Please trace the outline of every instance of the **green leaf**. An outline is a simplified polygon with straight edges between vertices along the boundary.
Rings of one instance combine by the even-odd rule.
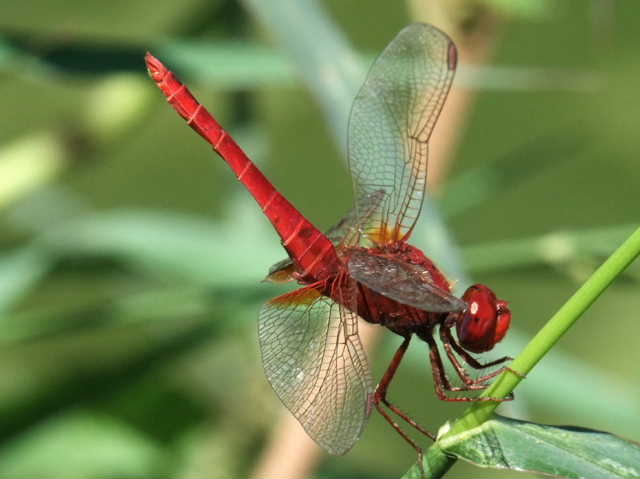
[[[285,86],[296,84],[297,80],[292,66],[283,55],[269,47],[244,41],[226,42],[200,42],[191,40],[178,39],[161,43],[154,47],[152,52],[181,74],[199,81],[205,81],[219,88],[239,89],[260,88],[268,85]]]
[[[213,223],[198,217],[168,212],[129,210],[122,210],[84,216],[49,231],[38,239],[38,244],[57,256],[74,257],[85,255],[98,255],[123,259],[129,264],[150,272],[157,272],[162,275],[172,274],[195,283],[206,284],[240,285],[253,284],[257,278],[263,277],[270,264],[281,258],[283,254],[266,220],[261,217],[261,212],[247,198],[239,197],[239,201],[229,200],[231,216],[238,219],[227,224],[221,222]],[[228,249],[231,244],[235,246],[234,250]]]
[[[36,248],[28,246],[17,251],[0,256],[0,312],[8,310],[22,298],[47,272],[49,268],[48,262],[41,252]]]
[[[76,410],[41,423],[6,444],[0,452],[0,474],[4,477],[106,477],[146,475],[157,473],[157,467],[167,455],[156,441],[114,417],[82,410]]]
[[[591,144],[586,134],[582,137],[561,130],[551,133],[539,134],[516,146],[507,153],[500,156],[495,161],[485,161],[475,167],[460,173],[448,180],[439,204],[442,214],[449,220],[459,215],[473,211],[492,198],[498,190],[503,194],[509,191],[516,191],[533,178],[558,168],[577,154],[583,154]],[[537,161],[519,161],[524,157],[535,157]],[[553,152],[548,151],[548,144],[554,144]]]
[[[3,180],[0,184],[0,209],[23,197],[54,180],[66,166],[67,158],[64,145],[61,139],[55,135],[48,132],[39,132],[28,135],[0,148],[0,176]]]
[[[612,244],[620,243],[634,232],[636,226],[629,224],[592,228],[579,230],[557,231],[538,236],[470,245],[463,249],[463,257],[468,268],[475,273],[481,273],[536,266],[543,264],[560,265],[601,256],[605,256],[610,252]]]
[[[444,451],[479,466],[527,471],[565,477],[640,477],[640,445],[609,433],[589,429],[566,426],[554,426],[539,424],[497,416],[480,426],[451,437],[446,437],[438,443]]]
[[[348,116],[355,95],[365,75],[365,66],[357,52],[351,48],[343,33],[332,20],[321,3],[288,1],[284,2],[266,2],[254,0],[244,0],[243,4],[269,31],[277,42],[279,47],[290,59],[323,110],[328,124],[338,147],[345,151]]]

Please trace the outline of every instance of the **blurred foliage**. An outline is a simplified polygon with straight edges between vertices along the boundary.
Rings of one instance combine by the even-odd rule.
[[[230,0],[167,2],[4,2],[0,8],[0,96],[4,113],[0,130],[0,321],[0,477],[55,476],[110,477],[125,475],[207,477],[249,474],[281,407],[262,375],[254,321],[261,302],[283,290],[259,283],[270,265],[284,256],[275,234],[223,163],[173,114],[146,75],[142,57],[148,48],[182,74],[203,101],[293,203],[322,228],[350,208],[350,183],[343,156],[348,90],[333,91],[333,97],[312,82],[314,62],[303,67],[281,42],[304,44],[301,32],[270,31],[238,3]],[[439,202],[472,274],[510,300],[518,340],[503,347],[508,351],[535,332],[596,265],[620,243],[637,219],[638,175],[636,121],[639,111],[635,86],[640,67],[636,52],[638,3],[612,0],[545,2],[522,1],[503,14],[493,65],[507,68],[485,71],[483,81],[470,77],[464,85],[481,88],[458,148],[454,170]],[[518,402],[527,406],[520,417],[541,422],[582,425],[638,439],[638,322],[634,314],[640,307],[637,266],[608,292],[518,390],[518,401],[502,407],[517,416]],[[367,66],[354,63],[379,51],[410,18],[403,4],[330,0],[320,4],[298,2],[300,27],[331,29],[312,13],[324,7],[344,37],[314,38],[318,44],[344,49],[351,41],[361,56],[351,56],[352,77]],[[347,457],[325,459],[318,477],[396,475],[414,460],[413,451],[375,415],[361,441]],[[462,410],[435,400],[424,346],[415,344],[391,395],[432,430]],[[381,373],[399,339],[387,334],[385,347],[372,359],[375,377]],[[457,464],[452,474],[495,477],[499,473]],[[415,245],[426,244],[429,227],[416,233]],[[483,5],[508,4],[494,0]]]

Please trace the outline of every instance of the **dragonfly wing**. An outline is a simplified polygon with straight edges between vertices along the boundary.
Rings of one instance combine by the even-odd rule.
[[[359,244],[361,232],[366,230],[370,225],[372,218],[374,218],[385,196],[385,192],[381,189],[370,192],[361,199],[359,208],[355,207],[351,210],[335,225],[325,233],[336,246],[345,246],[343,247],[355,246]]]
[[[286,258],[274,264],[270,267],[267,275],[263,281],[268,281],[278,283],[293,281],[295,279],[293,275],[295,268],[293,261],[289,258]]]
[[[306,287],[270,300],[260,312],[259,334],[262,359],[267,378],[281,400],[315,441],[332,454],[344,454],[353,446],[360,436],[371,409],[372,382],[365,354],[358,335],[358,316],[327,297],[323,296],[313,287]],[[355,282],[345,276],[352,286],[343,288],[355,300]]]
[[[400,303],[408,305],[425,311],[439,313],[462,311],[467,307],[465,302],[436,285],[429,271],[419,266],[391,259],[386,257],[374,255],[362,250],[354,250],[349,258],[348,265],[349,272],[352,277],[369,288]]]
[[[453,80],[457,59],[456,47],[448,36],[433,26],[416,23],[406,27],[395,37],[373,64],[364,83],[354,101],[350,115],[348,137],[349,160],[359,219],[368,208],[368,198],[378,190],[384,193],[374,227],[368,230],[369,237],[378,244],[408,238],[421,211],[426,184],[428,142]]]

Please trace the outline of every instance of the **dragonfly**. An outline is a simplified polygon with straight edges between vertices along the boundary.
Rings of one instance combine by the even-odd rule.
[[[348,128],[348,158],[355,196],[354,208],[329,231],[323,234],[280,193],[184,84],[156,58],[147,52],[146,63],[150,75],[178,113],[225,160],[274,226],[289,257],[271,267],[266,279],[277,282],[296,281],[300,288],[269,300],[260,310],[258,324],[260,350],[266,377],[283,404],[296,417],[310,437],[330,453],[340,455],[350,450],[359,438],[372,411],[375,407],[397,432],[422,456],[422,448],[398,425],[398,418],[435,441],[436,437],[388,399],[387,392],[414,335],[428,345],[436,396],[445,401],[499,400],[495,398],[474,397],[472,391],[485,389],[494,377],[508,367],[496,367],[511,358],[504,357],[482,364],[471,354],[489,351],[504,337],[512,320],[508,304],[483,284],[470,285],[460,299],[452,294],[452,283],[420,249],[408,243],[420,215],[426,193],[429,140],[452,83],[457,64],[457,48],[450,38],[434,26],[415,22],[400,31],[374,62],[353,103]],[[374,385],[358,330],[359,319],[382,326],[403,338],[379,384]],[[441,348],[459,379],[453,381],[445,367]],[[467,367],[486,372],[474,378]],[[436,330],[442,346],[436,342]]]

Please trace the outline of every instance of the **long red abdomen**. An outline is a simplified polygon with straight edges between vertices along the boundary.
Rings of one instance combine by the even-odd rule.
[[[186,120],[188,125],[203,137],[230,166],[240,180],[254,197],[281,237],[283,245],[291,257],[302,269],[302,277],[310,281],[321,280],[337,272],[340,262],[334,247],[330,240],[298,211],[287,199],[282,196],[233,139],[195,98],[184,84],[155,57],[148,52],[145,58],[150,76],[166,96],[168,101],[181,116]]]

